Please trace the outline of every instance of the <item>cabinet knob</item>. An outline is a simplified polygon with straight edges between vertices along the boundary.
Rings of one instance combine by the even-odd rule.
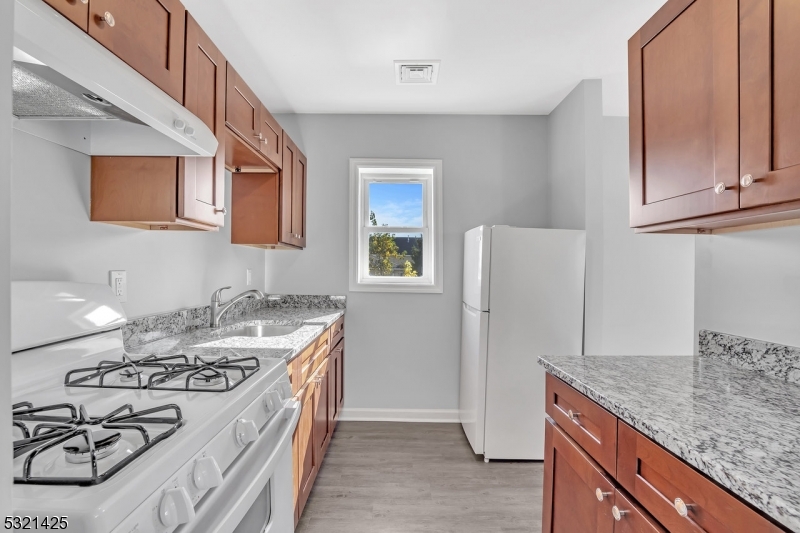
[[[255,137],[261,142],[265,142],[265,140],[262,133],[259,132]]]
[[[714,188],[716,194],[720,195],[720,194],[724,193],[726,189],[726,185],[722,182],[716,184]]]
[[[89,0],[81,0],[79,1],[83,4],[88,4]]]
[[[612,507],[612,514],[615,520],[620,522],[624,515],[628,513],[630,511],[620,510],[616,505]]]
[[[101,21],[105,22],[109,27],[114,27],[115,25],[115,19],[111,13],[107,11],[100,17]]]
[[[751,174],[746,174],[741,177],[740,181],[740,185],[744,188],[746,188],[752,185],[755,180]]]
[[[219,208],[215,208],[214,211],[216,213],[222,213],[223,215],[227,215],[227,209],[228,208],[224,207],[220,209]]]
[[[596,497],[598,501],[602,502],[603,501],[605,497],[609,496],[613,493],[611,492],[606,492],[602,491],[602,489],[598,487],[595,492]]]
[[[681,517],[687,517],[689,509],[690,509],[694,506],[690,504],[686,504],[681,498],[676,498],[674,501],[674,506],[676,510]]]
[[[573,421],[575,421],[580,415],[580,413],[578,412],[574,412],[570,409],[567,414],[568,414],[568,418]]]

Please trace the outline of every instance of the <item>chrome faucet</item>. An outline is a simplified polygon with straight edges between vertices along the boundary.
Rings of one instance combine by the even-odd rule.
[[[211,319],[210,328],[219,328],[222,317],[233,304],[245,298],[252,297],[260,300],[266,297],[260,290],[248,290],[234,297],[228,302],[223,304],[221,301],[221,292],[232,287],[228,286],[217,290],[212,294],[210,307],[211,313]]]

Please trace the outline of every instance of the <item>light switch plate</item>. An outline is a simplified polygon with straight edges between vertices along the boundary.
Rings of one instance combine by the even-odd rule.
[[[247,269],[246,272],[246,285],[249,286],[252,284],[252,271],[251,269]]]
[[[126,271],[120,271],[110,271],[110,277],[109,284],[120,302],[127,302],[127,278]]]

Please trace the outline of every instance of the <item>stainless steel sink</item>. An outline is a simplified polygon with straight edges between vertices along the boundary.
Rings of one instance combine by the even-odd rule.
[[[224,337],[276,337],[290,334],[302,327],[298,325],[251,325],[224,332],[219,336]]]

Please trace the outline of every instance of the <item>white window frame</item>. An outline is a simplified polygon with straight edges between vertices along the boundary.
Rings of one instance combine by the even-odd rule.
[[[350,228],[349,239],[350,261],[350,291],[373,292],[443,293],[443,236],[442,213],[442,160],[392,159],[350,158]],[[423,183],[423,228],[379,226],[380,231],[388,233],[423,233],[423,277],[382,276],[370,276],[368,266],[369,234],[378,228],[369,226],[368,183],[393,181],[406,182],[411,181]]]

